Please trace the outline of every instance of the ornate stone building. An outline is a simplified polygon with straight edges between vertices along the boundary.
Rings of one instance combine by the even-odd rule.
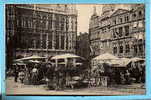
[[[110,5],[104,5],[102,9],[102,13],[101,16],[98,16],[95,11],[90,20],[90,25],[89,29],[90,37],[90,44],[94,52],[90,55],[93,57],[102,54],[106,52],[111,53],[119,57],[130,57],[128,58],[135,57],[140,57],[144,58],[145,56],[145,8],[143,4],[129,5],[129,8],[131,9],[116,9],[116,6],[118,5],[112,5],[108,4]],[[95,23],[95,25],[91,24],[94,23]]]
[[[8,58],[11,54],[11,56],[16,57],[20,55],[23,56],[36,55],[34,54],[41,56],[52,56],[57,54],[66,53],[75,53],[76,40],[77,36],[77,12],[75,6],[76,5],[68,4],[69,5],[63,4],[56,4],[52,5],[44,4],[45,5],[39,4],[35,4],[37,5],[31,4],[7,4],[6,7],[6,36],[7,40],[6,42],[7,48],[7,52]]]

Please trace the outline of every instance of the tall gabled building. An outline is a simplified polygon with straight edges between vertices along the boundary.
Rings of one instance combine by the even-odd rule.
[[[32,55],[47,56],[53,56],[58,54],[67,53],[75,53],[76,42],[77,34],[77,11],[75,7],[75,5],[71,4],[6,4],[6,34],[7,42],[6,40],[7,49],[6,54],[7,52],[7,58],[9,59],[13,59],[18,57],[19,56],[28,56]]]
[[[144,58],[145,56],[145,8],[143,4],[139,4],[135,5],[134,4],[130,5],[128,5],[130,9],[116,8],[117,5],[113,5],[115,4],[111,5],[103,5],[102,10],[102,14],[99,16],[95,17],[97,20],[97,24],[93,25],[96,27],[94,29],[93,26],[91,26],[89,27],[90,37],[90,44],[94,52],[94,53],[91,54],[92,57],[102,54],[106,52],[111,53],[119,57],[130,57],[128,58],[135,57],[139,57]],[[90,21],[90,23],[94,23],[96,21],[95,20],[91,18]],[[94,16],[93,14],[92,17]]]

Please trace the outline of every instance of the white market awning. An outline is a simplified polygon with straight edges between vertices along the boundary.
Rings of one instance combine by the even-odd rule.
[[[80,58],[84,59],[84,58],[74,54],[70,54],[69,53],[65,54],[57,55],[51,58],[52,60],[55,59],[59,59],[72,58]]]
[[[119,59],[119,58],[109,53],[105,53],[105,54],[100,55],[92,59],[95,60],[110,60]]]

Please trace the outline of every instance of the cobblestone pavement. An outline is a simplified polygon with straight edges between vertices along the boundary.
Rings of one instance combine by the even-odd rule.
[[[6,93],[9,95],[126,95],[143,94],[141,95],[145,94],[145,88],[142,87],[143,84],[139,84],[125,85],[120,85],[109,87],[94,87],[88,88],[72,89],[68,89],[56,91],[57,90],[48,90],[45,84],[41,85],[26,85],[22,84],[19,82],[15,83],[13,79],[13,77],[9,77],[8,79],[7,77],[6,84]]]

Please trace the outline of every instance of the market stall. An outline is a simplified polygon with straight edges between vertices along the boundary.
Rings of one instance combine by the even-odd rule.
[[[131,71],[131,78],[132,76],[135,80],[135,82],[144,82],[145,80],[145,59],[137,57],[132,58],[130,59],[132,63],[131,64],[131,68],[130,73]]]
[[[25,80],[22,80],[22,83],[27,84],[38,84],[41,79],[43,78],[43,74],[39,71],[41,71],[41,65],[44,60],[45,62],[46,57],[41,57],[36,55],[32,55],[34,56],[26,57],[14,60],[15,64],[17,62],[21,62],[25,64],[27,66],[23,69],[22,70],[22,75],[21,73],[22,77],[24,72],[24,78],[23,79]]]
[[[54,79],[52,79],[56,82],[53,83],[57,84],[55,85],[60,87],[54,87],[58,89],[58,88],[65,87],[69,87],[73,88],[73,85],[77,84],[82,77],[83,79],[84,75],[83,71],[86,67],[84,65],[84,60],[85,60],[84,58],[74,54],[66,53],[68,54],[57,55],[51,58],[50,62],[52,63],[52,66],[54,66],[54,73],[55,71]],[[65,86],[63,86],[59,85],[59,83],[63,83],[61,84]],[[57,80],[57,82],[55,81]],[[77,78],[78,77],[80,78]]]
[[[119,58],[109,53],[105,53],[105,54],[100,55],[96,57],[91,60],[91,71],[92,75],[91,73],[91,78],[94,78],[95,80],[94,84],[97,86],[101,85],[103,86],[107,86],[109,83],[110,79],[110,75],[111,71],[112,71],[110,66],[109,63],[106,62],[111,62],[113,60],[118,60]]]
[[[115,83],[118,84],[130,84],[130,74],[129,70],[131,67],[131,60],[128,58],[118,58],[120,59],[112,60],[105,63],[109,64],[110,67],[112,71],[112,73],[110,73],[111,77],[112,77],[110,82],[113,84]]]

